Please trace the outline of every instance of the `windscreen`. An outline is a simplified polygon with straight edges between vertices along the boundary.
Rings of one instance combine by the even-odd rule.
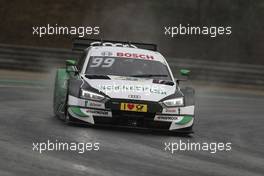
[[[148,78],[164,80],[171,80],[171,78],[168,69],[166,65],[158,61],[149,60],[141,59],[128,58],[110,57],[98,57],[92,56],[89,60],[88,65],[86,70],[86,74],[91,75],[106,75],[127,76],[140,77],[144,78],[144,77]]]

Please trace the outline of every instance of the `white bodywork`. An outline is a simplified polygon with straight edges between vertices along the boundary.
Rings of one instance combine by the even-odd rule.
[[[161,84],[152,83],[153,79],[141,79],[143,78],[135,79],[139,81],[131,80],[129,80],[129,78],[114,76],[108,76],[112,79],[108,80],[102,79],[101,80],[95,79],[88,79],[84,77],[85,80],[88,81],[91,86],[101,91],[105,94],[112,98],[127,99],[136,99],[130,96],[131,95],[137,95],[139,98],[136,100],[155,101],[159,101],[164,98],[174,93],[176,88],[176,87],[175,83],[173,86]]]
[[[89,50],[88,54],[84,63],[84,67],[82,68],[81,73],[84,74],[86,70],[88,65],[89,59],[92,56],[109,56],[116,57],[133,58],[137,57],[137,59],[144,59],[158,61],[164,64],[168,67],[170,74],[171,78],[173,78],[173,75],[169,67],[167,62],[163,56],[158,52],[147,50],[135,48],[121,47],[99,46],[101,47],[90,47],[86,50]]]
[[[177,89],[175,80],[166,60],[159,52],[135,48],[124,47],[102,46],[92,46],[87,49],[88,51],[83,67],[79,75],[94,88],[102,92],[111,98],[123,99],[125,100],[130,99],[137,100],[158,102],[164,98],[175,93],[176,89]],[[85,77],[85,73],[88,65],[89,59],[92,56],[101,56],[120,57],[138,59],[143,59],[157,61],[167,66],[169,73],[174,85],[168,85],[156,83],[153,83],[153,79],[147,78],[137,78],[120,76],[108,75],[109,79],[89,79]],[[81,99],[73,96],[69,96],[68,105],[71,106],[77,106],[81,107],[80,111],[88,117],[86,118],[82,118],[75,116],[73,112],[70,111],[71,115],[79,119],[83,120],[92,124],[94,124],[94,115],[103,114],[103,118],[111,118],[112,116],[111,110],[105,108],[104,102],[99,102]],[[169,130],[173,130],[188,127],[193,125],[193,119],[184,125],[180,125],[179,122],[183,119],[185,115],[194,117],[194,104],[193,106],[177,107],[163,107],[161,114],[156,114],[154,120],[155,121],[164,121],[171,122]],[[90,110],[94,108],[97,110]]]
[[[81,74],[86,81],[88,81],[91,86],[101,91],[106,94],[112,98],[133,99],[128,96],[132,94],[135,95],[140,95],[140,100],[153,101],[158,101],[174,93],[176,88],[176,84],[174,80],[173,75],[164,57],[158,52],[147,50],[135,48],[121,47],[102,46],[98,47],[90,47],[88,54],[84,63],[84,67],[82,69]],[[134,78],[134,81],[126,77],[114,76],[108,75],[112,80],[104,80],[92,79],[88,80],[84,75],[88,65],[89,59],[92,56],[104,56],[121,57],[119,53],[123,53],[122,57],[128,58],[143,59],[158,61],[162,63],[167,66],[170,75],[174,84],[173,86],[161,84],[152,83],[153,79],[145,79],[139,78],[141,79]],[[126,87],[132,87],[129,92]],[[123,90],[116,91],[116,88]]]

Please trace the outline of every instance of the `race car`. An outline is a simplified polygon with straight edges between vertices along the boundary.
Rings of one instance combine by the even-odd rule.
[[[88,39],[76,39],[73,43],[73,49],[82,52],[81,57],[77,60],[66,60],[66,68],[61,68],[56,71],[53,106],[55,115],[63,120],[67,123],[85,123],[94,126],[111,126],[128,127],[191,133],[194,120],[194,89],[189,87],[183,88],[178,87],[181,80],[174,78],[171,70],[166,60],[157,50],[157,45],[153,44],[127,42],[119,41],[111,41]],[[182,68],[180,72],[183,77],[188,77],[190,71]]]

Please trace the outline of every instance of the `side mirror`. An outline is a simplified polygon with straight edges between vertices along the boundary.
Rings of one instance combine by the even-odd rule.
[[[188,77],[191,71],[187,69],[182,69],[181,68],[180,73],[182,76],[187,76]],[[187,81],[187,78],[183,79],[177,79],[176,82],[179,86],[180,81]]]
[[[189,76],[189,75],[191,71],[187,69],[181,69],[180,72],[182,76]]]
[[[66,71],[68,72],[72,72],[77,73],[78,71],[76,67],[76,61],[74,60],[66,60]]]
[[[74,60],[66,60],[66,66],[76,66],[76,61]]]

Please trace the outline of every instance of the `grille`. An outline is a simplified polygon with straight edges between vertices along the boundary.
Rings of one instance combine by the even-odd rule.
[[[112,111],[113,118],[100,117],[96,117],[94,118],[95,124],[115,125],[126,126],[131,126],[145,128],[152,128],[165,129],[169,129],[170,125],[170,123],[168,122],[162,122],[154,121],[155,113],[150,113],[134,112],[130,112],[115,110],[116,111]]]

